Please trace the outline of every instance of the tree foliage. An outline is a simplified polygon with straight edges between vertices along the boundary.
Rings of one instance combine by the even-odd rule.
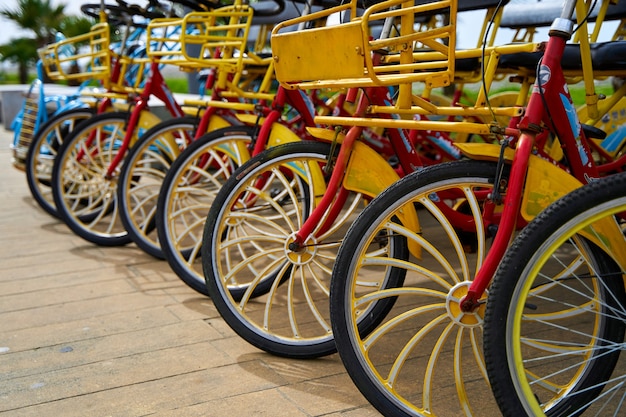
[[[93,19],[77,16],[69,15],[71,16],[64,16],[60,23],[59,27],[59,31],[67,38],[77,36],[89,32],[91,28],[95,23]]]
[[[8,61],[18,64],[20,83],[27,83],[28,68],[33,66],[38,59],[37,49],[47,45],[55,41],[56,33],[61,32],[67,37],[79,35],[89,31],[93,23],[92,19],[76,16],[69,16],[65,14],[65,4],[53,5],[50,0],[18,0],[16,8],[0,8],[0,17],[10,20],[22,29],[31,32],[33,36],[16,39],[12,39],[8,44],[0,45],[0,61]]]
[[[37,47],[41,47],[54,41],[56,31],[60,30],[60,26],[62,21],[65,16],[65,4],[61,4],[57,6],[52,5],[51,0],[18,0],[17,8],[13,9],[7,8],[0,9],[0,14],[6,18],[15,22],[19,27],[33,32],[35,41]]]
[[[7,61],[17,64],[18,68],[18,77],[20,83],[25,84],[28,82],[28,68],[36,63],[38,57],[36,47],[35,49],[33,39],[29,38],[20,38],[12,40],[9,44],[0,45],[0,60]]]

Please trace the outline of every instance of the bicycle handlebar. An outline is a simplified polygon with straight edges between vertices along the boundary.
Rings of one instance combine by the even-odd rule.
[[[123,23],[124,19],[120,20],[124,15],[123,10],[119,7],[114,5],[106,4],[102,5],[99,3],[94,3],[92,4],[85,4],[81,5],[81,12],[87,16],[93,18],[98,21],[100,21],[102,11],[104,6],[104,11],[110,23],[119,24]]]
[[[149,19],[164,17],[166,16],[160,9],[152,8],[144,8],[138,5],[129,5],[123,0],[116,0],[117,4],[85,4],[81,5],[81,10],[84,14],[97,20],[100,20],[100,14],[103,9],[106,14],[109,23],[115,25],[123,24],[138,27],[146,27],[146,23],[141,23],[134,21],[133,17],[140,16]]]
[[[146,7],[142,7],[136,4],[129,4],[123,0],[116,0],[119,6],[123,8],[131,16],[141,16],[147,19],[162,18],[166,16],[165,9],[161,3],[156,0],[148,0]]]
[[[165,8],[158,0],[148,0],[146,7],[142,7],[136,4],[129,4],[124,0],[116,0],[116,4],[101,4],[91,3],[81,5],[81,10],[84,14],[97,20],[100,19],[101,13],[103,6],[109,23],[116,25],[125,24],[140,27],[145,27],[146,23],[139,23],[133,20],[133,16],[140,16],[149,19],[166,17]],[[220,6],[218,1],[206,0],[169,0],[173,3],[181,5],[195,11],[210,11]],[[257,17],[269,17],[278,15],[286,9],[285,0],[270,0],[274,3],[274,7],[270,9],[262,7],[254,9],[253,15]],[[267,4],[267,1],[256,2],[256,5]]]
[[[257,9],[253,7],[254,9],[253,15],[257,17],[266,17],[275,16],[281,13],[285,10],[286,5],[284,0],[270,0],[275,4],[274,8],[270,9]],[[262,1],[255,3],[257,6],[266,2]]]
[[[187,7],[195,11],[208,11],[224,6],[217,0],[169,0],[173,3],[176,3]],[[259,17],[264,17],[275,16],[281,13],[285,10],[285,0],[271,0],[275,5],[275,7],[271,9],[267,9],[263,8],[257,9],[252,6],[254,10],[253,15]],[[260,1],[253,4],[257,6],[268,2],[264,1]]]
[[[214,9],[218,8],[222,6],[219,0],[170,0],[172,3],[181,5],[191,10],[196,11],[210,11]]]

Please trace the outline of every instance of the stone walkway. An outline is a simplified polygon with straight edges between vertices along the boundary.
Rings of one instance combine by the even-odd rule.
[[[358,392],[345,372],[337,354],[317,360],[292,360],[275,357],[258,350],[241,339],[222,321],[210,300],[187,287],[170,269],[165,261],[157,261],[132,245],[119,248],[97,247],[77,237],[61,222],[44,213],[30,196],[24,173],[13,168],[10,162],[12,133],[0,127],[0,416],[185,416],[332,416],[363,417],[379,415]]]

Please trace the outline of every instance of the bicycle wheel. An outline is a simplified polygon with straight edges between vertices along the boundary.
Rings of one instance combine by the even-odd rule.
[[[411,174],[395,183],[373,200],[351,226],[340,248],[332,275],[330,298],[331,321],[338,351],[348,373],[365,398],[384,415],[407,416],[497,415],[498,409],[490,394],[481,351],[483,306],[473,313],[463,313],[460,304],[491,243],[490,232],[499,219],[487,215],[496,169],[496,162],[461,161],[436,165]],[[377,248],[391,237],[405,238],[411,254],[407,259]],[[376,278],[394,269],[404,271],[404,284],[399,288],[375,286]],[[386,316],[370,322],[362,320],[362,312],[385,300],[396,302]],[[415,209],[419,220],[419,227],[411,226],[408,214]],[[508,165],[502,178],[508,178]]]
[[[88,241],[103,246],[117,246],[129,243],[131,239],[120,220],[116,196],[117,178],[120,166],[110,177],[107,173],[112,161],[118,154],[126,133],[128,113],[122,112],[116,112],[97,115],[79,126],[68,136],[59,150],[54,162],[52,176],[52,191],[56,207],[60,217],[74,233]]]
[[[163,181],[157,202],[156,223],[158,240],[166,260],[178,277],[190,287],[204,295],[208,295],[202,270],[201,253],[202,236],[207,215],[216,194],[235,169],[249,159],[248,150],[254,134],[254,127],[244,126],[233,126],[216,130],[204,135],[191,143],[172,164]]]
[[[34,199],[43,210],[54,217],[58,217],[50,185],[52,168],[55,157],[66,136],[81,122],[95,115],[95,108],[75,108],[54,116],[45,123],[35,135],[29,147],[25,163],[27,183]]]
[[[163,121],[143,134],[137,143],[133,145],[124,161],[120,174],[117,189],[117,197],[119,204],[119,215],[122,223],[135,244],[149,254],[160,259],[165,259],[158,239],[155,223],[155,214],[158,197],[163,180],[171,164],[194,136],[199,120],[194,117],[186,117]]]
[[[309,358],[322,356],[335,352],[334,340],[329,319],[328,299],[331,271],[339,245],[349,224],[363,208],[364,202],[361,194],[341,190],[335,198],[342,210],[332,214],[326,213],[311,235],[298,247],[293,247],[294,237],[310,214],[325,191],[325,167],[331,154],[330,144],[305,141],[274,147],[254,157],[232,176],[217,196],[207,218],[202,248],[202,258],[209,294],[219,312],[232,329],[252,345],[273,354],[286,357]]]
[[[626,362],[619,355],[624,349],[624,337],[626,326],[626,296],[624,292],[624,270],[612,259],[612,254],[624,255],[626,243],[614,215],[626,212],[626,175],[618,174],[581,187],[555,203],[538,216],[515,240],[503,260],[491,285],[485,320],[484,346],[487,368],[495,396],[505,416],[538,415],[559,416],[597,415],[623,415],[626,410]],[[604,226],[599,226],[602,219],[615,229],[617,240],[611,242]]]

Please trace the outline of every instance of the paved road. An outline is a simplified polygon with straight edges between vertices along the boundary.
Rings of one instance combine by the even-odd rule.
[[[106,248],[93,245],[76,236],[61,222],[44,213],[31,198],[23,173],[11,167],[9,146],[13,133],[0,129],[0,416],[182,416],[328,416],[365,417],[379,415],[358,392],[345,372],[337,355],[310,361],[277,358],[256,349],[236,336],[221,319],[209,299],[188,288],[169,268],[166,262],[155,260],[132,245],[121,248]]]

